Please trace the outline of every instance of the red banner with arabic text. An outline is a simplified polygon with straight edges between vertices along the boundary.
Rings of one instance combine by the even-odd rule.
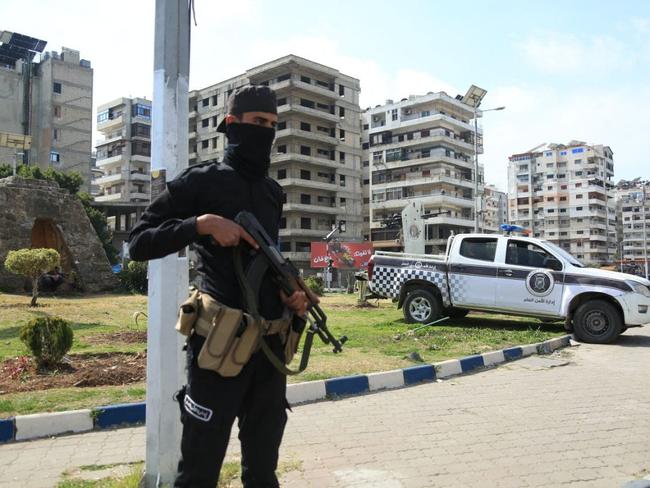
[[[358,269],[367,267],[368,263],[373,252],[373,248],[372,243],[368,242],[360,243],[334,242],[311,242],[311,268],[322,268],[327,267],[329,257],[333,260],[332,267],[340,269]]]

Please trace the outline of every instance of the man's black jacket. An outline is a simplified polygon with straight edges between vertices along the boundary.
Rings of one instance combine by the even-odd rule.
[[[205,214],[215,214],[232,220],[241,210],[248,210],[254,214],[273,240],[278,241],[279,224],[282,210],[282,190],[279,184],[269,177],[255,180],[247,180],[229,166],[222,163],[205,163],[187,169],[175,179],[167,183],[167,189],[150,204],[129,235],[129,251],[131,259],[141,261],[160,258],[192,244],[198,256],[197,271],[199,276],[198,287],[226,305],[236,308],[242,308],[242,295],[234,269],[233,258],[233,247],[221,247],[209,236],[198,236],[196,228],[196,217]],[[268,320],[282,317],[283,308],[277,287],[267,275],[262,285],[259,300],[260,313]]]

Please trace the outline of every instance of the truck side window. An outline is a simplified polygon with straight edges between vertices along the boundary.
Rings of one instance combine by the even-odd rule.
[[[538,268],[546,268],[558,271],[562,271],[562,264],[556,258],[540,247],[534,244],[528,242],[515,240],[510,239],[508,243],[505,262],[507,264],[515,265]]]
[[[497,244],[497,239],[489,238],[465,238],[461,243],[459,254],[467,258],[487,261],[494,261]]]

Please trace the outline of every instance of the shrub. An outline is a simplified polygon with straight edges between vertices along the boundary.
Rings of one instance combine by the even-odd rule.
[[[28,348],[36,360],[39,367],[46,367],[58,364],[72,346],[73,340],[73,333],[72,329],[67,321],[61,318],[55,317],[39,317],[32,320],[20,329],[20,339]]]
[[[118,274],[122,287],[129,291],[136,293],[147,293],[148,288],[147,269],[147,263],[145,262],[129,261],[127,266]]]
[[[55,249],[37,248],[35,249],[22,249],[8,252],[5,262],[6,269],[13,273],[27,277],[32,280],[32,298],[30,306],[35,306],[38,296],[38,281],[40,276],[44,273],[52,269],[60,264],[60,255]]]
[[[305,283],[316,295],[321,296],[324,294],[324,282],[322,278],[317,276],[311,276],[305,279]]]

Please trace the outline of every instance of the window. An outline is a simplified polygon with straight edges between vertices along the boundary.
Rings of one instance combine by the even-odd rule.
[[[344,95],[345,97],[345,87],[343,85],[339,85],[339,95],[343,97]]]
[[[277,106],[282,106],[287,104],[287,100],[285,96],[284,98],[277,99]]]
[[[307,217],[301,217],[301,229],[311,229],[311,218]]]
[[[296,252],[310,252],[311,250],[311,244],[308,242],[296,242]]]
[[[300,173],[300,179],[307,180],[311,180],[311,172],[308,170],[301,170]]]
[[[277,148],[277,152],[279,153],[286,154],[287,152],[287,146],[285,145],[279,145]]]
[[[280,244],[280,251],[283,252],[291,252],[291,243],[289,242],[281,241]]]
[[[57,94],[61,94],[62,92],[62,84],[58,82],[54,82],[53,85],[53,92]]]
[[[60,163],[60,155],[58,152],[52,151],[50,154],[50,162],[56,163]]]
[[[529,267],[544,268],[560,271],[562,270],[562,263],[552,255],[537,245],[523,241],[509,239],[506,254],[506,264],[516,265]],[[551,232],[550,235],[556,234]]]
[[[209,147],[209,140],[206,140],[202,141],[202,149],[208,149]]]
[[[339,107],[339,116],[340,118],[344,118],[345,116],[345,108],[343,107]]]
[[[217,105],[218,103],[218,95],[214,95],[212,98],[212,105]]]
[[[133,141],[132,146],[132,155],[150,156],[150,143],[141,141]]]
[[[284,217],[283,216],[280,220],[280,226],[279,224],[280,229],[285,229],[286,227],[286,218]]]
[[[277,78],[277,82],[281,82],[287,80],[288,80],[292,77],[291,76],[288,72],[287,74],[282,75]]]
[[[276,130],[282,130],[286,129],[287,125],[286,121],[282,121],[277,123]]]
[[[53,141],[57,141],[59,139],[60,131],[59,129],[53,128],[52,131],[52,139]]]
[[[346,185],[346,179],[345,175],[341,175],[343,174],[339,175],[340,186],[345,187]]]
[[[310,84],[311,83],[311,79],[309,77],[302,75],[300,79],[300,81],[306,83]]]
[[[392,121],[397,121],[398,119],[398,110],[396,109],[392,109],[391,112],[391,117]]]
[[[56,105],[53,107],[53,111],[54,117],[59,118],[61,118],[61,106]]]
[[[340,141],[344,142],[345,140],[345,131],[342,129],[340,129],[339,137]]]
[[[339,160],[341,163],[345,163],[345,152],[339,151]]]
[[[150,138],[150,126],[142,124],[139,124],[135,123],[137,124],[132,124],[131,129],[131,136],[133,137],[137,137]]]
[[[208,107],[209,105],[209,98],[206,98],[202,100],[202,107]]]
[[[311,126],[310,124],[305,122],[301,122],[300,125],[300,129],[304,131],[311,131]]]
[[[583,197],[583,195],[581,194],[577,194],[576,197],[576,199],[582,199]]]
[[[202,119],[202,123],[201,121],[202,128],[207,128],[209,127],[209,123],[210,119],[208,118]]]
[[[301,194],[300,197],[300,203],[303,204],[311,204],[311,195],[307,194]]]
[[[151,106],[140,104],[134,104],[132,107],[132,116],[133,116],[141,117],[149,119],[151,116]]]
[[[285,169],[279,169],[277,173],[277,179],[285,179],[287,176],[287,170]]]
[[[309,108],[315,108],[315,104],[313,101],[306,99],[302,99],[301,97],[300,101],[300,105]]]
[[[577,183],[576,182],[575,187],[578,188],[582,187],[582,183]]]
[[[303,155],[311,156],[311,148],[308,146],[301,146],[300,149],[300,153]]]
[[[497,244],[497,239],[489,238],[466,238],[461,242],[460,255],[472,259],[487,261],[494,261]]]

